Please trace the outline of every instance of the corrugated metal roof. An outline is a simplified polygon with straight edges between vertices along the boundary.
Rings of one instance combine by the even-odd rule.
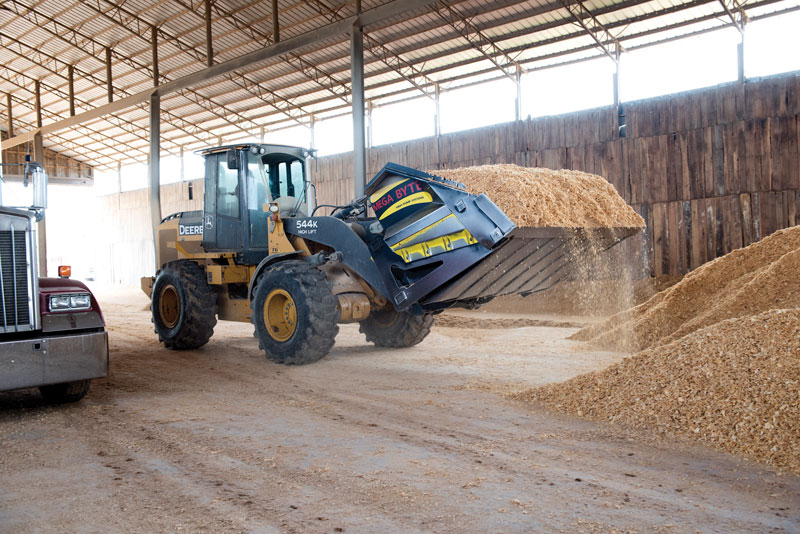
[[[630,49],[683,35],[732,25],[719,0],[443,0],[431,6],[365,27],[365,71],[367,99],[375,106],[434,92],[434,83],[446,89],[507,76],[518,66],[527,71],[603,54],[591,32],[613,50],[613,39]],[[191,0],[71,0],[5,0],[0,9],[0,91],[12,94],[14,127],[17,132],[29,131],[36,121],[33,93],[36,79],[40,81],[44,124],[68,117],[68,68],[74,66],[75,110],[79,112],[107,103],[105,47],[111,47],[114,99],[153,87],[151,26],[157,27],[160,82],[172,80],[206,68],[205,3]],[[162,148],[167,152],[196,150],[221,137],[227,142],[259,137],[261,129],[274,130],[346,113],[349,106],[350,51],[348,36],[343,35],[162,98]],[[45,144],[90,164],[113,166],[147,159],[148,109],[142,105],[45,138]],[[211,9],[214,63],[228,60],[273,43],[271,3],[258,0],[215,0]],[[278,0],[281,39],[312,32],[354,14],[354,3],[346,0]],[[799,0],[749,0],[739,3],[751,17],[800,8]],[[364,11],[390,3],[386,0],[362,0]],[[6,109],[0,115],[6,123]]]

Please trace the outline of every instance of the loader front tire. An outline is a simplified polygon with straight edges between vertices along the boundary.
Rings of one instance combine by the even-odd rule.
[[[427,337],[434,322],[434,316],[430,314],[416,315],[406,311],[384,310],[374,310],[367,319],[360,322],[360,332],[364,333],[368,342],[372,342],[379,347],[403,348],[417,345]]]
[[[330,283],[319,269],[303,261],[289,260],[274,265],[260,275],[256,283],[251,304],[255,336],[259,341],[259,348],[265,351],[267,357],[275,362],[290,365],[300,365],[316,362],[328,354],[333,347],[338,330],[339,310]]]
[[[151,305],[152,319],[156,334],[167,349],[181,350],[196,349],[206,344],[213,334],[218,309],[216,296],[206,281],[205,271],[195,262],[187,260],[179,260],[165,265],[158,273],[153,285]]]

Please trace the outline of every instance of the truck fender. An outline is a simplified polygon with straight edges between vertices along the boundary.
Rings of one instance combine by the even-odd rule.
[[[290,259],[300,258],[301,251],[290,251],[292,252],[287,252],[272,254],[264,258],[257,266],[250,281],[248,289],[248,300],[252,301],[255,282],[264,270],[276,263]]]

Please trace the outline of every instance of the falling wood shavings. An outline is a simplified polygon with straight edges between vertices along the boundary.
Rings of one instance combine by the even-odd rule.
[[[685,276],[680,282],[657,294],[642,304],[613,316],[603,323],[586,328],[576,333],[572,338],[590,342],[595,346],[625,350],[639,350],[676,340],[687,334],[725,319],[741,317],[776,308],[791,308],[800,306],[800,225],[789,229],[779,231],[758,242],[711,261]]]
[[[527,168],[511,164],[500,164],[445,170],[434,170],[429,173],[462,183],[474,194],[484,193],[519,226],[589,228],[644,227],[644,221],[619,195],[613,185],[600,176],[572,170],[553,170],[541,168]]]
[[[640,352],[605,370],[579,376],[565,382],[529,390],[512,395],[517,399],[535,401],[582,417],[613,421],[637,428],[654,428],[660,431],[690,437],[727,451],[745,455],[800,474],[800,312],[800,308],[782,310],[776,309],[751,316],[726,320],[695,331],[677,340]]]

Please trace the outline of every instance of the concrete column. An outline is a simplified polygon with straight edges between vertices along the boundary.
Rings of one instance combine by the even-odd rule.
[[[158,229],[161,219],[160,192],[160,97],[156,94],[150,95],[150,119],[149,123],[150,131],[150,144],[148,174],[150,190],[150,204],[152,231],[153,233],[156,270],[160,267],[158,264]]]
[[[364,85],[363,42],[363,28],[354,25],[351,34],[351,76],[353,131],[354,139],[353,161],[354,179],[354,194],[357,199],[364,195],[366,180],[365,118]]]
[[[180,159],[180,181],[183,182],[185,181],[185,165],[184,150],[183,146],[181,146],[179,155]]]

